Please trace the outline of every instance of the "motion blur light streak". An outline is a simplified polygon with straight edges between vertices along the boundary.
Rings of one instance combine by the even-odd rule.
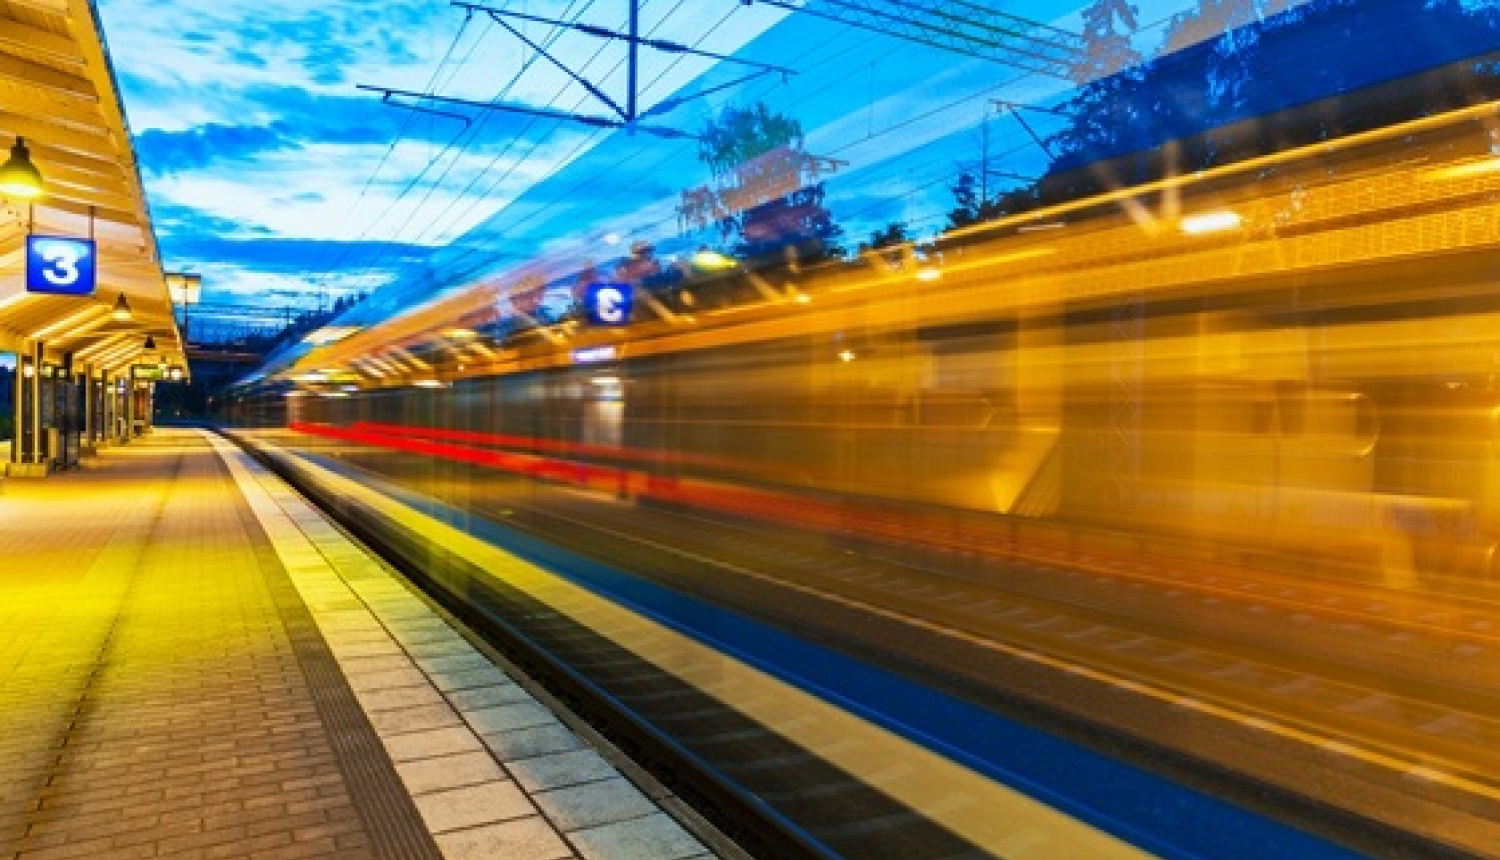
[[[356,333],[360,329],[350,326],[324,326],[308,334],[303,338],[304,342],[317,346],[322,346],[340,341]]]
[[[1235,35],[1059,96],[1054,131],[1031,129],[1021,142],[1046,171],[983,174],[998,143],[987,135],[936,236],[896,223],[836,232],[823,179],[768,164],[823,164],[841,178],[877,168],[796,118],[763,113],[777,139],[712,165],[724,181],[683,193],[676,208],[639,216],[680,231],[656,246],[623,217],[575,226],[542,251],[272,370],[274,380],[231,403],[231,417],[291,464],[354,483],[377,523],[410,522],[399,549],[418,566],[446,557],[448,535],[397,509],[432,510],[475,545],[529,547],[561,571],[587,566],[594,593],[728,652],[750,654],[725,631],[743,625],[800,642],[760,668],[801,682],[799,660],[821,649],[915,685],[898,692],[806,681],[801,690],[975,765],[986,742],[967,732],[970,711],[922,714],[919,729],[906,695],[916,688],[992,715],[1015,715],[1071,747],[1169,777],[1247,814],[1247,830],[1190,831],[1172,813],[1199,801],[1161,789],[1143,798],[1111,783],[1110,799],[1088,793],[1052,759],[1053,777],[1007,783],[1150,852],[1172,857],[1500,856],[1500,18],[1479,5],[1323,0],[1286,12],[1280,6],[1205,4],[1169,32],[1258,9]],[[633,719],[661,730],[840,858],[1012,856],[1015,845],[973,823],[949,819],[964,799],[900,795],[906,815],[888,805],[889,775],[866,769],[835,740],[781,756],[758,707],[698,663],[568,649],[599,632],[552,603],[519,600],[505,618],[534,626],[573,670],[605,685]],[[448,594],[484,607],[540,582],[534,570],[470,568],[439,574]],[[1305,102],[1268,93],[1269,59],[1315,45],[1375,77],[1348,68],[1275,79]],[[338,391],[338,380],[298,375],[392,360],[390,376],[344,398],[266,396],[293,384],[311,393]],[[602,283],[628,287],[637,300],[627,325],[588,323]],[[1494,27],[1497,44],[1412,67],[1413,59]],[[866,202],[872,211],[901,212],[913,190],[895,180]],[[1091,5],[1093,31],[1121,26],[1119,4]],[[601,261],[601,232],[631,237],[630,254]],[[1326,39],[1380,21],[1382,42]],[[1416,46],[1420,22],[1466,19]],[[1210,69],[1199,90],[1181,84],[1189,60]]]
[[[1233,212],[1214,212],[1190,216],[1183,218],[1180,225],[1183,232],[1192,235],[1197,235],[1234,229],[1240,227],[1243,222],[1241,216]]]
[[[900,734],[862,720],[742,658],[724,654],[658,618],[629,611],[590,588],[529,561],[518,553],[486,543],[438,518],[400,504],[319,465],[304,461],[296,468],[314,472],[344,497],[383,512],[396,527],[425,537],[470,561],[490,578],[541,597],[545,605],[564,605],[588,621],[588,628],[611,639],[628,653],[642,654],[696,686],[711,688],[724,683],[745,692],[743,702],[758,723],[793,739],[799,748],[818,750],[849,771],[902,772],[905,778],[888,783],[882,790],[976,845],[1003,842],[1014,816],[1026,821],[1034,843],[1046,844],[1070,856],[1120,860],[1142,860],[1151,855],[1088,824],[1066,816]]]

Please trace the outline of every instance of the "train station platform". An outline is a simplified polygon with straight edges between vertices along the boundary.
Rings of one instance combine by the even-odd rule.
[[[161,430],[47,480],[9,480],[0,489],[0,859],[27,860],[62,858],[450,858],[525,860],[697,860],[738,855],[666,793],[513,670],[241,450],[203,430]]]

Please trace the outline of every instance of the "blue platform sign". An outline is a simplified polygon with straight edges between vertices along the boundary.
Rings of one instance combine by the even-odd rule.
[[[87,296],[94,293],[96,285],[96,246],[92,239],[35,235],[28,235],[26,243],[26,288],[28,292],[61,295]]]
[[[593,283],[585,289],[584,302],[588,318],[593,325],[616,326],[629,324],[633,301],[633,286],[627,283]]]

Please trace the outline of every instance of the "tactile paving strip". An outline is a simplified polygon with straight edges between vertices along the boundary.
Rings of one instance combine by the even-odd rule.
[[[509,860],[707,860],[715,855],[539,702],[468,643],[380,563],[342,533],[289,486],[229,443],[210,437],[271,541],[283,566],[357,698],[446,860],[504,857]]]
[[[356,809],[364,823],[377,856],[387,860],[442,860],[443,854],[422,823],[422,819],[357,698],[339,668],[338,663],[269,542],[258,542],[256,557],[305,677],[320,718],[328,729],[330,743]],[[235,499],[246,528],[259,533],[261,529],[243,497]]]

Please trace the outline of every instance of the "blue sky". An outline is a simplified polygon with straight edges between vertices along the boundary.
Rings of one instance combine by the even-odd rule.
[[[543,251],[588,258],[612,254],[601,237],[649,238],[670,248],[702,239],[678,236],[672,210],[679,192],[707,180],[691,144],[491,111],[471,114],[473,123],[393,108],[355,84],[440,93],[470,99],[606,114],[608,109],[491,21],[434,0],[173,0],[98,0],[106,36],[123,95],[166,267],[203,273],[205,302],[304,307],[397,280],[456,285],[498,275]],[[897,219],[930,234],[952,203],[946,187],[979,149],[981,123],[988,120],[994,167],[1024,174],[1041,172],[1043,156],[1015,121],[993,116],[991,98],[1043,103],[1067,93],[1063,82],[766,6],[730,0],[646,0],[641,27],[652,36],[795,68],[799,75],[767,77],[715,93],[655,121],[693,130],[724,104],[763,102],[803,122],[810,151],[849,162],[829,184],[829,201],[853,245],[881,224]],[[524,22],[516,27],[563,59],[619,99],[623,95],[623,46]],[[728,82],[743,71],[711,60],[642,52],[643,103]],[[626,0],[495,0],[495,6],[623,29]],[[1077,31],[1079,0],[1028,0],[990,5]],[[1149,51],[1169,15],[1195,5],[1191,0],[1141,0],[1139,43]]]
[[[516,115],[489,112],[480,128],[449,150],[462,124],[381,105],[379,95],[355,89],[359,83],[491,100],[514,78],[505,98],[525,105],[552,102],[564,80],[542,63],[517,76],[530,52],[485,18],[465,22],[464,12],[440,1],[310,2],[303,0],[101,0],[99,6],[167,267],[203,272],[206,302],[305,303],[322,289],[332,295],[377,286],[402,267],[486,219],[575,150],[587,128],[537,126]],[[626,5],[618,0],[591,3],[525,2],[508,6],[537,15],[570,17],[589,5],[581,20],[606,26],[623,26]],[[642,24],[667,38],[691,40],[703,3],[682,3],[662,27],[668,0],[654,0],[643,8]],[[738,27],[720,28],[706,48],[727,53],[781,16],[766,7],[737,12]],[[571,35],[555,45],[557,55],[579,62],[601,43]],[[658,85],[662,93],[708,64],[696,61]],[[520,29],[534,39],[546,38],[551,28],[523,23]],[[583,92],[569,86],[560,104],[570,107]],[[528,154],[526,163],[511,163],[518,151]],[[624,83],[600,76],[606,88]]]

